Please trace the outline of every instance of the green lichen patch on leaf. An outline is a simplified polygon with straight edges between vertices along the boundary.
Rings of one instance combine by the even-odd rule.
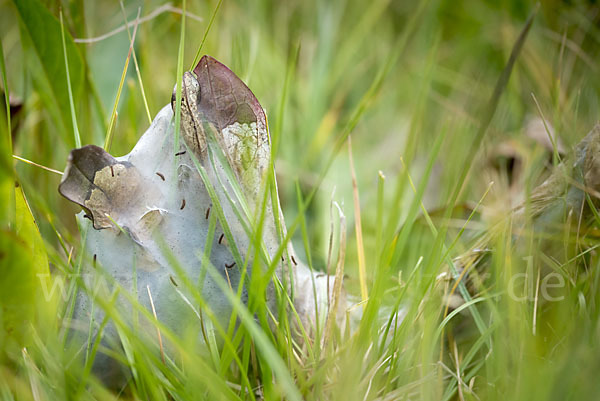
[[[187,144],[196,154],[199,160],[205,160],[207,141],[213,136],[226,157],[249,201],[256,202],[269,164],[270,152],[270,144],[264,110],[250,89],[227,67],[210,56],[204,56],[195,68],[193,74],[186,72],[183,78],[182,113],[182,135]]]

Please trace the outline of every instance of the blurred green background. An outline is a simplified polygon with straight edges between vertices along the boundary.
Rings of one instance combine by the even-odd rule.
[[[455,208],[456,227],[464,223],[460,206],[468,210],[482,197],[491,180],[495,183],[465,238],[469,239],[523,200],[530,189],[540,182],[553,158],[542,140],[532,139],[543,118],[567,151],[581,139],[597,122],[599,101],[600,8],[595,1],[543,1],[485,137],[475,156],[467,154],[481,120],[483,111],[520,32],[536,4],[532,1],[510,0],[399,1],[387,0],[277,1],[225,0],[220,6],[201,52],[221,60],[246,82],[266,110],[272,136],[278,137],[275,166],[285,218],[292,221],[298,213],[297,186],[306,197],[325,176],[305,214],[308,240],[305,244],[299,229],[295,236],[298,251],[318,269],[326,267],[331,199],[340,203],[348,219],[347,289],[358,295],[358,263],[348,147],[338,140],[350,131],[359,192],[368,279],[372,283],[377,254],[378,211],[383,210],[386,239],[413,218],[414,191],[406,184],[407,170],[417,186],[424,186],[423,203],[434,219],[447,207]],[[100,37],[134,20],[141,7],[141,17],[148,16],[166,4],[158,1],[125,1],[123,7],[116,1],[0,1],[0,30],[10,95],[13,154],[62,172],[69,152],[75,145],[60,31],[56,30],[61,9],[66,33],[73,103],[82,144],[103,145],[130,45],[126,31],[84,44],[80,40]],[[182,22],[180,1],[138,26],[134,48],[151,117],[169,103],[175,82]],[[78,236],[74,215],[79,209],[58,195],[59,175],[16,161],[16,175],[26,195],[52,262],[68,256],[60,244],[59,234],[68,244],[77,246]],[[111,154],[127,154],[150,124],[134,65],[131,59],[120,98]],[[183,66],[189,70],[218,2],[214,1],[187,1]],[[407,274],[421,256],[430,254],[435,239],[420,216],[405,245],[395,251],[389,277]],[[574,348],[564,353],[590,365],[587,375],[572,378],[568,387],[580,385],[575,394],[598,394],[594,372],[600,355],[594,335],[588,348]],[[464,165],[471,168],[456,205],[447,204]],[[382,208],[377,204],[379,170],[386,176]],[[571,374],[568,362],[555,371],[552,381]],[[545,390],[539,398],[565,399],[562,393]],[[453,253],[467,249],[470,242],[461,240]],[[436,139],[443,138],[439,152],[432,153]],[[45,9],[54,16],[54,24],[47,24]],[[514,395],[532,395],[517,388]]]

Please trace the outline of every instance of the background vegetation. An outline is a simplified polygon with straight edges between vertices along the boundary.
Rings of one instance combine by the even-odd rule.
[[[77,258],[80,240],[74,217],[79,209],[58,195],[59,175],[12,158],[13,154],[62,172],[70,150],[80,143],[102,145],[116,115],[111,154],[127,154],[160,108],[168,103],[176,80],[180,41],[183,36],[183,68],[189,68],[199,47],[232,68],[249,86],[268,113],[271,135],[278,139],[276,169],[284,213],[288,222],[304,216],[294,238],[298,252],[318,271],[327,266],[331,199],[340,203],[347,218],[348,243],[345,264],[347,290],[360,299],[354,204],[346,135],[350,132],[359,194],[369,305],[355,335],[340,338],[334,346],[321,349],[318,343],[293,351],[280,336],[268,337],[286,367],[283,373],[271,357],[244,358],[255,337],[247,333],[240,347],[245,371],[232,363],[193,365],[194,358],[170,376],[160,362],[136,354],[138,377],[122,397],[139,399],[255,398],[358,399],[595,399],[600,389],[596,371],[600,367],[598,271],[594,229],[573,239],[568,224],[553,246],[566,250],[559,260],[535,238],[526,252],[512,248],[509,230],[499,233],[493,245],[497,253],[485,265],[489,285],[450,320],[445,320],[447,283],[437,279],[449,260],[467,251],[475,239],[525,199],[556,161],[551,150],[531,138],[542,116],[567,151],[578,142],[597,122],[599,95],[600,10],[593,2],[548,0],[542,3],[486,135],[473,154],[468,152],[482,120],[483,110],[535,3],[528,1],[391,1],[387,0],[281,1],[223,1],[204,42],[204,35],[218,4],[214,1],[187,1],[184,35],[180,2],[138,26],[134,47],[141,81],[131,58],[121,91],[120,84],[130,45],[127,31],[83,44],[80,39],[98,37],[140,16],[148,16],[164,4],[157,1],[126,1],[122,10],[119,2],[2,0],[0,6],[3,106],[0,111],[1,162],[0,179],[2,225],[0,251],[0,397],[7,399],[109,399],[114,396],[80,367],[71,365],[62,345],[63,304],[48,306],[40,295],[39,273],[67,278]],[[517,300],[507,295],[511,274],[526,272],[529,281],[551,267],[565,277],[566,285],[553,294],[563,301],[551,302],[532,297]],[[400,304],[405,322],[384,338],[378,316],[392,316]],[[298,196],[305,197],[318,186],[316,195],[304,210]],[[133,350],[145,351],[131,338]],[[65,23],[63,40],[59,15]]]

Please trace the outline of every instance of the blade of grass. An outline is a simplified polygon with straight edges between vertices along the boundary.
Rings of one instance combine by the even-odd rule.
[[[284,83],[279,99],[276,122],[274,130],[269,132],[271,139],[271,157],[270,162],[271,166],[269,171],[273,170],[272,165],[273,165],[279,150],[280,140],[283,134],[283,127],[286,104],[287,106],[288,93],[292,78],[295,74],[296,67],[301,47],[299,43],[293,53],[293,56],[289,58],[287,65]]]
[[[160,331],[161,330],[157,327],[156,329],[157,333],[157,337],[159,344],[160,353],[163,364],[165,363],[165,357],[164,353],[162,337]],[[158,320],[154,303],[149,285],[146,286],[146,287],[153,315],[156,320]]]
[[[109,129],[106,136],[104,146],[104,150],[110,152],[111,145],[117,116],[117,107],[118,107],[126,75],[127,75],[128,67],[131,57],[133,50],[134,43],[138,27],[137,23],[134,27],[134,31],[131,39],[128,53],[122,73],[117,93],[113,107],[109,124]],[[138,8],[138,13],[136,19],[138,22],[141,9],[142,8]]]
[[[208,25],[205,31],[202,39],[198,49],[189,70],[193,70],[199,61],[201,57],[201,52],[209,32],[212,26],[221,5],[222,1],[223,0],[219,0],[212,14]],[[184,5],[186,1],[184,0]],[[185,5],[184,8],[185,11]]]
[[[440,338],[443,331],[449,321],[463,310],[471,307],[471,305],[476,304],[487,299],[483,297],[477,297],[466,302],[455,309],[449,314],[445,317],[438,327],[435,333],[435,338]]]
[[[81,140],[77,122],[75,107],[73,99],[73,94],[72,90],[71,83],[67,53],[66,41],[64,31],[63,15],[61,9],[60,14],[60,18],[61,36],[65,67],[67,87],[72,121],[74,138],[75,140],[75,146],[79,149],[81,146]]]
[[[4,90],[5,105],[6,109],[7,137],[8,151],[12,154],[13,145],[12,144],[12,130],[10,108],[10,97],[7,76],[5,61],[4,56],[4,52],[3,48],[2,41],[0,41],[0,71],[1,71]]]
[[[332,300],[331,305],[328,311],[325,329],[323,339],[323,343],[322,348],[326,350],[328,341],[332,338],[338,313],[338,305],[342,291],[342,286],[344,273],[344,269],[346,246],[346,219],[342,210],[336,202],[335,204],[336,208],[337,208],[340,221],[340,228],[339,251],[338,261],[335,274],[334,287],[331,296]],[[328,292],[327,296],[329,300],[330,295]]]
[[[133,48],[132,52],[136,73],[140,87],[141,94],[149,124],[153,123],[149,108],[146,96],[137,58],[135,50]],[[125,23],[126,29],[130,42],[132,42],[132,37],[129,29],[129,25],[122,0],[119,2]],[[140,22],[139,16],[141,11],[141,6],[138,10],[138,17],[134,22],[134,26],[138,26]]]
[[[347,140],[348,144],[348,151],[352,183],[354,205],[355,227],[358,257],[359,277],[361,296],[363,302],[368,299],[368,294],[364,250],[362,228],[361,223],[360,204],[358,188],[352,153],[351,136],[349,135]]]
[[[474,139],[465,155],[463,164],[454,190],[450,200],[449,205],[454,205],[463,187],[466,178],[473,165],[472,160],[479,149],[482,141],[491,123],[497,109],[500,98],[506,87],[516,61],[519,56],[539,8],[539,3],[537,3],[527,20],[513,46],[509,59],[497,81],[493,92],[487,104],[485,105],[481,115],[481,122],[477,131]]]
[[[180,141],[181,117],[182,86],[183,72],[184,45],[185,41],[185,32],[186,10],[186,0],[183,0],[182,5],[182,17],[178,51],[177,64],[176,93],[176,100],[174,114],[175,131],[174,146],[174,152],[179,151]]]
[[[47,167],[29,160],[16,155],[12,155],[13,158],[22,162],[38,167],[42,169],[62,176],[63,172]]]
[[[15,169],[14,164],[9,156],[13,154],[12,131],[12,125],[10,111],[10,90],[8,86],[7,74],[2,41],[0,39],[0,71],[2,75],[2,79],[4,91],[4,95],[6,119],[6,134],[0,128],[0,197],[5,200],[4,206],[0,210],[0,221],[3,221],[2,225],[7,224],[13,224],[15,221],[15,210],[16,205],[15,201],[14,184]]]
[[[546,118],[538,101],[534,93],[532,91],[531,96],[535,103],[536,107],[541,119],[546,133],[549,139],[552,146],[553,152],[553,165],[556,165],[561,162],[561,158],[558,152],[558,147],[555,138],[553,134],[550,130],[548,126]]]
[[[384,224],[383,226],[384,204],[385,176],[381,170],[378,173],[378,177],[376,217],[375,253],[374,264],[375,268],[379,270],[381,258],[381,253],[383,238],[383,232]]]
[[[301,214],[301,232],[308,266],[311,271],[314,271],[310,249],[310,245],[305,216]],[[315,306],[315,311],[316,320],[315,328],[316,338],[321,338],[322,330],[321,323],[319,318],[318,299],[314,275],[311,275],[312,293]],[[298,207],[303,204],[302,194],[299,182],[296,179],[296,193]],[[291,298],[294,299],[296,295],[294,291],[296,289],[292,283],[291,290]],[[286,255],[288,260],[287,261],[288,265],[292,266],[293,263],[290,259],[290,255]],[[293,279],[294,275],[293,274],[289,276]],[[329,297],[328,299],[328,307],[329,305]],[[328,294],[330,293],[328,287]],[[333,235],[332,231],[331,235]]]

